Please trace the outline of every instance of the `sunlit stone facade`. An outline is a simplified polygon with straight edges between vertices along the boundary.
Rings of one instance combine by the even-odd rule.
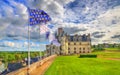
[[[62,55],[78,54],[83,53],[90,53],[91,51],[91,43],[90,34],[76,35],[78,34],[74,35],[68,35],[67,32],[66,34],[62,28],[59,28],[57,33],[56,36],[56,37],[61,45],[60,47],[55,50],[56,49],[52,49],[52,45],[49,45],[50,48],[49,49],[46,45],[46,47],[48,51],[53,50],[54,50],[55,53]]]

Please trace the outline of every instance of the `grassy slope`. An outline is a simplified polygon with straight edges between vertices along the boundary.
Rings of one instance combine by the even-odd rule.
[[[49,68],[45,74],[46,75],[120,75],[120,61],[106,60],[95,58],[78,58],[78,56],[58,56],[51,66],[50,68],[49,66]]]

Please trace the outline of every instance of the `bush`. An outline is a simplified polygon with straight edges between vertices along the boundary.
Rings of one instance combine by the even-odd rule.
[[[83,54],[78,57],[80,58],[96,58],[98,56],[94,54]]]

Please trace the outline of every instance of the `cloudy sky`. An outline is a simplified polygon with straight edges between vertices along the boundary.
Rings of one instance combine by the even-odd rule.
[[[54,27],[52,31],[54,32],[56,31],[58,27],[63,27],[68,34],[86,34],[90,33],[91,35],[92,40],[92,44],[103,43],[103,42],[108,43],[120,43],[120,0],[0,0],[0,45],[0,50],[27,50],[27,45],[28,45],[27,41],[28,35],[28,28],[27,30],[28,22],[28,12],[27,8],[34,8],[41,9],[45,11],[49,14],[52,19],[53,20],[46,25],[52,24]],[[37,30],[36,30],[38,26],[32,26],[31,29],[31,49],[36,50],[39,48],[39,41],[41,44],[41,49],[44,50],[45,48],[45,44],[47,44],[47,42],[45,38],[45,34],[42,34],[39,39],[39,34]]]

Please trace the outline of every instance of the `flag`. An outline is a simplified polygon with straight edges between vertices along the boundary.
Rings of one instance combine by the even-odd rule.
[[[51,33],[51,29],[46,25],[42,24],[41,26],[40,24],[40,34],[45,34],[46,37],[44,38],[52,40],[52,38],[54,38],[52,34]]]
[[[47,34],[45,33],[49,32],[50,29],[45,25],[40,25],[40,34]]]
[[[53,45],[60,46],[60,44],[53,34],[51,32],[49,35],[49,43],[50,41]]]
[[[46,39],[48,39],[50,34],[49,30],[47,33],[46,31]]]
[[[54,39],[52,42],[53,45],[60,46],[60,44],[57,39]]]
[[[51,30],[54,26],[53,24],[49,24],[48,26]]]
[[[51,32],[49,35],[49,42],[52,42],[55,38],[53,34]]]
[[[39,9],[29,9],[29,21],[31,26],[34,25],[42,23],[47,23],[45,22],[51,21],[51,19],[48,14],[44,11]]]

